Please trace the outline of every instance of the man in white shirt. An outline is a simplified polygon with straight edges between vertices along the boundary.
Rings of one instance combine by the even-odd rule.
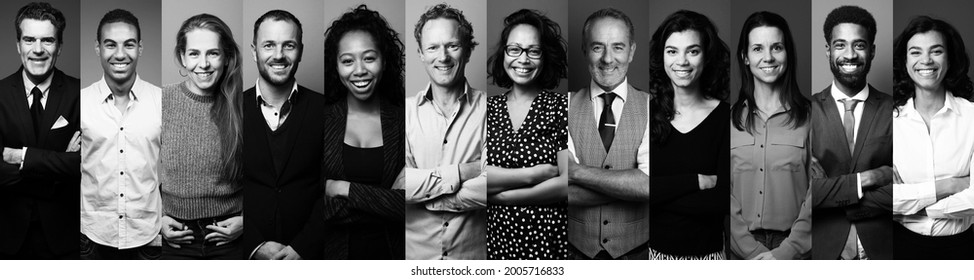
[[[860,7],[842,6],[830,12],[823,27],[829,59],[834,80],[831,86],[813,96],[812,126],[810,143],[815,162],[812,166],[811,183],[813,215],[812,229],[813,259],[891,259],[893,255],[892,244],[892,213],[888,206],[892,196],[892,133],[891,120],[893,105],[892,97],[869,86],[866,80],[875,52],[876,23],[871,14]]]
[[[626,73],[636,51],[632,21],[621,11],[609,8],[597,11],[588,17],[583,28],[584,50],[588,59],[588,67],[592,80],[589,86],[569,95],[569,150],[576,160],[569,161],[568,237],[574,257],[578,259],[648,259],[649,215],[649,174],[648,94],[637,90],[627,83]]]
[[[102,79],[81,90],[82,171],[81,192],[81,259],[158,259],[160,252],[161,203],[158,174],[161,125],[161,88],[139,79],[136,70],[142,51],[141,31],[138,19],[129,11],[118,9],[105,13],[98,26],[96,50],[104,73]]]

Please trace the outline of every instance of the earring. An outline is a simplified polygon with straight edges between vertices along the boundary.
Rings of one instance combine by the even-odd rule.
[[[181,68],[177,70],[179,71],[178,72],[181,77],[185,77],[189,74],[188,73],[184,73],[184,70],[186,69]]]

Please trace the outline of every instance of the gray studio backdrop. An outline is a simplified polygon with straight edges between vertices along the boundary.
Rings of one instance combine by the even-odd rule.
[[[63,34],[63,39],[60,49],[60,54],[56,62],[55,67],[70,76],[79,77],[79,9],[80,5],[78,1],[70,0],[53,0],[47,1],[55,8],[61,11],[65,18],[66,24]],[[0,2],[0,24],[0,40],[5,40],[6,44],[1,44],[0,51],[0,78],[6,77],[17,71],[21,66],[21,61],[16,46],[18,40],[14,23],[19,9],[32,1],[26,0],[5,0]]]
[[[953,26],[960,34],[964,42],[969,56],[974,54],[974,20],[974,16],[971,15],[974,10],[974,3],[966,0],[940,0],[908,1],[896,0],[893,4],[895,8],[893,23],[894,29],[893,35],[894,39],[902,32],[913,18],[917,16],[924,15],[945,21]],[[974,71],[967,73],[974,80]]]
[[[414,29],[421,15],[429,8],[441,3],[445,3],[461,11],[473,28],[474,41],[479,43],[471,54],[470,60],[466,66],[465,73],[469,84],[475,89],[486,90],[486,66],[487,54],[490,47],[487,41],[487,0],[453,0],[449,1],[437,0],[405,0],[405,34],[404,38],[406,62],[406,89],[406,96],[410,97],[425,89],[429,80],[422,61],[418,53],[419,46],[415,39]]]
[[[175,57],[174,52],[176,40],[176,34],[183,21],[195,15],[202,13],[212,14],[225,22],[230,28],[238,47],[241,51],[241,59],[246,60],[250,58],[248,50],[249,43],[243,45],[243,32],[253,32],[242,27],[242,2],[238,0],[167,0],[162,2],[162,11],[161,72],[163,85],[184,81],[186,78],[179,74],[180,67]],[[249,82],[244,81],[244,88],[248,88]]]
[[[807,97],[812,93],[806,89],[811,89],[810,76],[810,46],[811,36],[810,32],[811,14],[811,0],[788,1],[766,0],[733,0],[731,11],[731,27],[732,40],[727,42],[732,53],[731,66],[731,94],[730,102],[736,102],[741,84],[736,51],[741,30],[745,21],[752,13],[760,11],[769,11],[780,15],[786,19],[794,39],[797,56],[796,68],[788,71],[796,71],[796,78],[800,88]]]
[[[376,11],[384,17],[388,23],[395,31],[399,33],[399,37],[403,42],[406,47],[404,54],[408,57],[410,53],[409,48],[410,45],[404,33],[404,25],[405,19],[404,15],[405,3],[401,0],[329,0],[324,8],[324,13],[318,16],[324,19],[324,30],[331,26],[333,21],[338,19],[341,15],[347,12],[361,4],[366,4],[369,9]],[[305,51],[319,52],[322,57],[324,49],[323,45],[319,49],[313,50],[309,49]],[[324,68],[317,74],[323,84],[323,75]],[[325,66],[326,67],[337,67],[337,65]],[[323,44],[324,38],[322,33],[321,39]],[[406,76],[408,80],[409,72],[407,71]],[[406,88],[408,94],[409,88]]]
[[[650,37],[669,15],[680,10],[688,10],[696,12],[708,17],[713,24],[717,27],[718,35],[728,47],[732,55],[731,60],[737,59],[733,55],[736,49],[737,39],[740,30],[734,30],[730,29],[731,23],[731,0],[689,0],[681,1],[653,0],[649,2],[649,23],[650,29],[645,33]],[[732,92],[736,92],[738,88],[736,87],[731,89]],[[647,44],[644,48],[647,52],[649,48]]]
[[[108,12],[115,9],[123,9],[132,13],[139,21],[143,51],[137,65],[137,73],[141,79],[161,87],[160,63],[161,55],[160,46],[161,42],[160,25],[161,16],[159,11],[161,7],[160,0],[131,1],[121,0],[85,0],[81,8],[81,26],[75,31],[80,32],[80,50],[81,69],[85,69],[81,74],[81,87],[86,87],[102,78],[103,74],[100,55],[96,52],[98,25],[103,16]]]
[[[281,1],[243,0],[243,11],[241,35],[244,39],[239,44],[244,55],[242,68],[243,76],[243,88],[248,89],[254,86],[258,78],[258,72],[251,46],[253,42],[253,32],[254,24],[259,17],[268,11],[277,9],[287,11],[294,15],[302,24],[303,34],[302,41],[304,48],[301,60],[295,76],[297,81],[300,85],[320,93],[324,91],[323,68],[323,36],[325,28],[325,20],[320,16],[325,7],[325,2],[318,0],[297,0]]]
[[[876,49],[876,55],[872,62],[871,68],[867,78],[870,85],[887,94],[892,94],[892,75],[893,21],[893,2],[885,0],[822,0],[812,2],[811,41],[811,69],[812,81],[810,91],[813,94],[820,92],[830,85],[833,79],[823,31],[823,25],[829,12],[838,7],[845,5],[859,6],[871,13],[877,23],[877,32],[875,41]]]
[[[577,49],[577,46],[572,44],[572,39],[581,36],[568,31],[568,2],[565,0],[541,1],[509,0],[491,1],[487,7],[487,33],[486,40],[480,42],[484,45],[488,57],[495,51],[495,47],[500,38],[501,33],[504,27],[504,18],[516,11],[523,8],[539,10],[549,18],[558,24],[561,28],[562,35],[568,44],[568,50],[570,53],[573,47]],[[487,79],[488,85],[486,90],[489,96],[502,94],[508,90],[493,85],[490,79]],[[564,78],[554,92],[566,93],[569,88],[567,82]]]
[[[572,40],[568,41],[568,55],[569,67],[568,82],[569,90],[576,91],[582,88],[587,88],[590,84],[591,79],[588,69],[588,59],[583,50],[584,41],[583,34],[584,23],[590,14],[604,8],[615,8],[625,13],[633,23],[636,43],[636,52],[627,72],[629,84],[644,91],[648,90],[649,80],[649,42],[653,31],[650,27],[650,19],[644,15],[651,9],[648,1],[617,0],[603,0],[599,1],[585,0],[569,0],[568,23],[567,30],[563,25],[563,31],[571,35]]]

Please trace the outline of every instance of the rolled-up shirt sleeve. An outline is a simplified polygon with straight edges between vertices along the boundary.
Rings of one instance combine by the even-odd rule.
[[[406,168],[405,184],[406,186],[406,203],[422,203],[439,197],[444,195],[457,193],[460,185],[459,165],[448,165],[430,169],[426,169]]]

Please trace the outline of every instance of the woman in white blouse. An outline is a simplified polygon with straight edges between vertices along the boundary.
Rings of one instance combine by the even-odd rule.
[[[892,206],[896,223],[894,231],[895,259],[974,259],[974,230],[971,226],[974,221],[974,189],[970,189],[971,161],[974,154],[974,105],[969,100],[972,95],[972,83],[967,74],[970,66],[969,57],[957,31],[946,22],[921,15],[913,20],[897,38],[894,47],[894,100],[896,107],[893,120],[894,166],[896,173]]]

